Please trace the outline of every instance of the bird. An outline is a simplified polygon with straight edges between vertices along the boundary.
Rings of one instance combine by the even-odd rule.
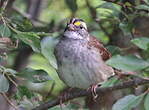
[[[72,18],[67,24],[63,34],[60,39],[54,50],[54,52],[57,62],[58,67],[57,71],[58,75],[63,82],[68,86],[72,88],[87,89],[93,85],[99,84],[108,80],[109,77],[113,76],[114,73],[114,69],[106,64],[105,61],[109,59],[111,56],[110,52],[106,49],[102,43],[95,37],[89,34],[86,23],[82,19],[78,18]]]

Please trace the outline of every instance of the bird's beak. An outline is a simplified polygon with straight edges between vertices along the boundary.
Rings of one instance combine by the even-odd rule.
[[[67,30],[74,31],[75,29],[75,28],[73,24],[69,24],[67,28],[69,29]]]

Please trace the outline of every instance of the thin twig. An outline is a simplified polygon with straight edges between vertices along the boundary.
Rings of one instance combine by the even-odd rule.
[[[15,110],[19,110],[9,99],[5,93],[0,93],[6,100]]]
[[[8,74],[7,77],[17,88],[18,86],[18,84],[11,78],[10,77]]]
[[[65,102],[72,99],[85,96],[91,95],[92,91],[90,90],[86,91],[88,90],[79,90],[75,91],[71,91],[73,92],[67,94],[67,97],[63,98],[65,99],[62,99],[58,97],[57,99],[53,100],[51,100],[42,104],[39,106],[31,110],[45,110],[45,109],[53,107],[59,104],[61,103],[59,102]],[[124,82],[111,87],[98,87],[96,90],[96,91],[99,96],[102,96],[105,92],[109,92],[122,89],[130,88],[135,87],[139,85],[142,85],[149,84],[149,80],[142,78],[136,78],[136,79],[129,81]]]

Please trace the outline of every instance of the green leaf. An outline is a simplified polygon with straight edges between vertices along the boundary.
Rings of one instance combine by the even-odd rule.
[[[110,87],[114,85],[115,84],[119,83],[121,81],[117,79],[118,78],[113,77],[111,78],[107,81],[103,83],[100,87]]]
[[[40,69],[41,71],[41,69],[45,71],[49,74],[50,78],[52,78],[52,82],[50,79],[50,83],[48,83],[46,87],[45,86],[46,90],[49,89],[47,90],[51,89],[50,87],[52,86],[53,82],[55,83],[54,90],[55,91],[51,91],[55,94],[56,94],[60,92],[65,86],[66,88],[66,85],[59,79],[58,74],[57,74],[55,69],[49,64],[48,60],[44,57],[42,57],[44,56],[39,54],[35,54],[31,56],[29,65],[27,66],[33,69],[38,70]],[[31,89],[32,88],[37,85],[40,85],[36,83],[37,84],[28,84],[31,85]]]
[[[149,0],[144,0],[148,5],[149,5]]]
[[[51,79],[47,72],[43,70],[39,69],[40,70],[36,70],[29,68],[27,68],[25,69],[18,74],[18,76],[23,77],[23,78],[35,83],[39,83],[49,81],[47,80],[51,80]]]
[[[84,107],[77,106],[79,105],[75,103],[70,103],[68,104],[63,105],[63,107],[62,107],[59,105],[56,106],[49,109],[47,110],[63,110],[61,109],[66,110],[90,110],[88,108]],[[82,99],[83,100],[84,99],[79,98],[81,99],[77,99],[74,101],[79,102],[80,105],[84,104],[83,103]]]
[[[14,15],[12,15],[11,20],[11,26],[12,24],[15,28],[16,29],[20,31],[25,31],[26,32],[30,31],[33,27],[31,20],[27,19],[28,18],[21,16],[23,15],[16,14]]]
[[[97,40],[98,39],[105,44],[107,44],[109,40],[107,36],[103,35],[105,34],[103,33],[98,30],[97,31],[93,31],[92,30],[91,35],[96,36]]]
[[[146,50],[149,48],[149,38],[143,37],[139,38],[136,38],[132,40],[131,41],[140,48]]]
[[[7,92],[9,88],[9,83],[5,76],[1,74],[0,75],[0,92]]]
[[[141,5],[134,7],[139,10],[145,10],[149,11],[149,6],[147,5]]]
[[[78,7],[76,1],[77,0],[65,0],[65,2],[69,8],[73,13],[77,11]]]
[[[133,27],[132,23],[120,23],[119,26],[120,29],[122,30],[124,35],[127,36],[131,36],[131,31]]]
[[[141,70],[149,66],[149,63],[148,62],[138,58],[134,56],[123,56],[118,55],[114,56],[106,62],[107,64],[118,69],[126,71],[134,71]]]
[[[30,22],[32,21],[26,18],[24,18],[22,22],[18,23],[22,26],[22,30],[27,30],[25,31],[32,29],[33,27],[32,23]]]
[[[121,51],[119,47],[112,45],[110,45],[106,47],[112,55],[113,56],[117,54],[120,54]]]
[[[24,110],[31,110],[35,107],[34,104],[36,101],[34,101],[34,103],[30,100],[29,100],[26,98],[24,98],[22,102],[21,100],[20,103],[19,107]]]
[[[16,95],[16,98],[20,99],[25,96],[28,98],[32,98],[34,95],[33,94],[27,87],[23,86],[18,86],[17,89],[17,91],[15,95]]]
[[[3,37],[9,37],[11,34],[11,32],[9,28],[5,25],[4,24],[0,24],[0,35]]]
[[[141,94],[140,96],[130,95],[124,97],[120,99],[113,105],[112,110],[130,110],[135,107],[141,102],[145,95],[146,94]]]
[[[120,11],[114,4],[107,2],[105,3],[104,3],[96,7],[97,8],[101,8],[110,9],[111,10],[120,12]]]
[[[149,108],[149,92],[145,97],[144,106],[145,110],[148,110]]]
[[[34,33],[30,32],[22,32],[24,33],[20,33],[14,36],[15,37],[18,39],[19,39],[25,43],[26,44],[30,46],[33,50],[33,51],[38,52],[40,52],[40,40],[38,35]]]
[[[40,93],[48,93],[55,82],[52,79],[47,73],[47,72],[42,69],[38,70],[40,69],[35,70],[31,68],[27,68],[25,69],[18,74],[17,76],[22,78],[25,79],[22,83],[24,83],[21,85],[23,85],[29,89],[31,91],[37,92]],[[55,86],[54,87],[55,89]],[[18,96],[19,98],[19,95]]]
[[[43,57],[47,58],[51,65],[56,69],[57,69],[57,64],[56,59],[54,55],[54,50],[55,46],[58,42],[58,39],[51,37],[48,37],[44,38],[41,42],[41,53],[45,56]]]
[[[101,19],[104,15],[105,17],[102,19],[106,18],[107,20],[107,18],[111,20],[118,20],[119,14],[121,11],[120,7],[119,6],[112,3],[106,2],[107,3],[103,3],[96,7],[97,11],[97,14],[98,12]],[[114,22],[113,22],[111,23],[116,23]],[[107,12],[107,16],[106,14]]]

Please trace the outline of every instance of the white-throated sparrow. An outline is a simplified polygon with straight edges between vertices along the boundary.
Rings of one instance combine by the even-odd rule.
[[[109,59],[111,55],[105,47],[94,37],[89,34],[85,23],[82,19],[74,18],[70,20],[70,21],[67,25],[63,35],[60,40],[55,49],[55,55],[57,60],[58,68],[58,72],[60,79],[64,81],[69,87],[86,89],[95,84],[100,83],[104,81],[114,73],[114,72],[113,68],[105,64],[105,60]]]

